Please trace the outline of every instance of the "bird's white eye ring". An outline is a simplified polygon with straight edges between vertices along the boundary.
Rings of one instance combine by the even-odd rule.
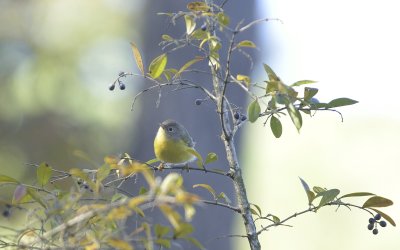
[[[173,128],[171,127],[169,127],[168,130],[169,132],[173,132]]]

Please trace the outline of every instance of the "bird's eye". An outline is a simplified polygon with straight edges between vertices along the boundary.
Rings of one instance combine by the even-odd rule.
[[[168,130],[169,132],[173,132],[173,128],[171,127],[169,127]]]

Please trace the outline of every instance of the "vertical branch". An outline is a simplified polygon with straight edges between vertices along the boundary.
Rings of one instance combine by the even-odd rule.
[[[261,247],[258,237],[256,226],[250,210],[250,205],[247,196],[245,185],[243,180],[241,168],[238,161],[231,126],[229,113],[226,106],[227,106],[224,99],[230,73],[230,60],[235,38],[236,32],[234,32],[228,48],[227,54],[225,78],[222,80],[217,76],[221,74],[221,67],[215,67],[210,64],[211,71],[214,90],[217,101],[217,111],[219,115],[222,129],[222,133],[221,138],[224,143],[226,154],[230,169],[229,173],[233,181],[236,196],[239,208],[240,208],[242,217],[250,247],[253,250],[259,250]],[[210,7],[214,6],[213,0],[205,0]],[[210,28],[214,29],[209,31],[215,34],[215,26],[213,23]]]

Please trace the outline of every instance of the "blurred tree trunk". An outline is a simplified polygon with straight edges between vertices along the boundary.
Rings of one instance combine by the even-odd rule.
[[[160,106],[156,108],[156,102],[158,95],[157,91],[147,93],[139,98],[138,104],[134,112],[141,112],[140,119],[134,121],[136,131],[136,135],[132,144],[132,155],[142,160],[148,160],[154,158],[153,145],[153,140],[159,124],[164,120],[169,118],[177,120],[185,126],[196,142],[196,148],[203,157],[210,152],[216,152],[220,159],[208,167],[222,169],[228,172],[228,165],[225,155],[224,145],[220,139],[221,131],[219,119],[211,102],[205,102],[200,105],[195,105],[195,99],[204,97],[200,91],[193,89],[174,91],[170,89],[163,89]],[[143,26],[140,37],[143,39],[141,48],[146,66],[155,57],[162,53],[161,49],[158,45],[162,34],[168,34],[174,37],[179,37],[186,31],[183,20],[178,20],[176,26],[169,24],[167,16],[157,16],[157,12],[176,12],[180,10],[186,10],[187,1],[177,0],[172,1],[160,0],[145,1]],[[240,216],[231,211],[220,207],[208,206],[198,208],[193,224],[195,228],[194,236],[208,249],[231,249],[229,238],[214,241],[216,237],[232,234],[233,216]],[[218,192],[224,192],[235,203],[232,183],[229,178],[195,171],[189,173],[183,172],[187,191],[193,192],[192,185],[199,183],[206,183],[210,185]],[[231,27],[235,27],[242,19],[246,23],[254,19],[254,1],[238,1],[230,0],[225,6],[225,11],[231,18]],[[167,67],[179,68],[197,54],[194,48],[187,49],[184,54],[169,54]],[[233,73],[250,74],[250,62],[242,55],[233,56],[233,62],[231,66]],[[240,106],[245,105],[246,95],[238,86],[230,86],[228,94],[231,101]],[[192,76],[195,82],[203,84],[211,89],[212,83],[211,77],[200,74]],[[245,39],[254,40],[254,30],[245,33]],[[199,194],[206,199],[212,197],[204,191],[199,189]],[[131,190],[137,190],[140,186],[135,183]],[[185,249],[194,247],[185,245]],[[235,140],[240,143],[240,137]],[[244,233],[244,227],[239,232]],[[223,51],[220,58],[224,58]],[[219,4],[223,1],[215,2]]]

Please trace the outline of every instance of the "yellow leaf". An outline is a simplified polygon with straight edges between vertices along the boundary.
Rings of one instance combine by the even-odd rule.
[[[194,64],[204,59],[203,57],[197,56],[195,58],[189,61],[183,65],[175,75],[175,77],[178,77],[181,73]]]
[[[111,238],[107,240],[107,244],[116,249],[121,250],[134,250],[133,246],[131,246],[128,242],[115,238]]]
[[[255,43],[249,40],[244,40],[240,42],[236,45],[237,48],[242,47],[256,48],[256,47]]]
[[[155,58],[150,64],[149,68],[149,72],[150,76],[154,79],[158,78],[163,72],[167,64],[167,56],[165,53]]]
[[[246,87],[249,87],[251,80],[249,76],[245,75],[238,74],[236,78],[237,80],[245,83]]]
[[[147,201],[148,199],[148,197],[143,195],[144,196],[138,196],[131,198],[128,204],[128,205],[130,208],[134,208],[143,203]]]
[[[131,46],[136,63],[139,69],[144,76],[144,68],[142,58],[140,52],[137,47],[133,42],[130,42]]]
[[[132,214],[132,211],[125,206],[122,206],[114,208],[107,214],[107,219],[110,220],[120,220],[125,219]]]
[[[209,11],[210,8],[206,3],[202,2],[192,2],[187,4],[187,9],[191,10],[192,11],[205,11],[205,12]]]

